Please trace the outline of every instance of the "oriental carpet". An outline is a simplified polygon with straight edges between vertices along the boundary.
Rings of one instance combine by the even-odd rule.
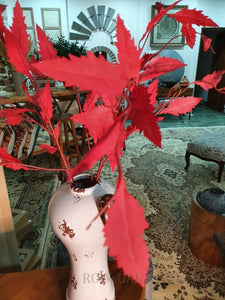
[[[126,147],[122,163],[129,192],[135,197],[144,209],[149,226],[144,236],[151,254],[154,269],[153,273],[152,300],[216,300],[225,299],[225,268],[213,267],[197,259],[192,253],[188,245],[188,232],[190,208],[193,192],[201,191],[216,185],[225,191],[225,171],[223,172],[221,183],[217,182],[218,165],[192,157],[188,172],[184,170],[185,162],[185,154],[187,142],[199,135],[218,129],[217,127],[193,127],[191,128],[174,128],[162,129],[162,148],[159,149],[141,135],[133,134],[126,142]],[[11,206],[28,210],[33,221],[33,229],[22,241],[23,247],[30,247],[36,250],[42,258],[40,268],[55,267],[57,263],[56,259],[58,240],[50,228],[47,218],[47,206],[52,193],[56,188],[58,183],[55,173],[37,172],[31,176],[27,173],[17,172],[6,170],[6,176]],[[115,185],[116,173],[111,173],[107,165],[102,171],[102,178]],[[48,164],[48,158],[44,155],[36,158],[38,164]]]

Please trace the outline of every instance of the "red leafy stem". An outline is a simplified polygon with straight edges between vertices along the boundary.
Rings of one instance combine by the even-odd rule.
[[[172,40],[182,36],[183,35],[179,35],[175,36],[168,41],[168,42],[164,44],[160,50],[155,53],[154,53],[150,55],[149,56],[148,60],[145,61],[145,64],[151,59],[156,56],[157,56],[169,45]],[[149,31],[149,33],[148,36],[150,33]],[[143,67],[142,69],[144,69]],[[142,48],[143,50],[143,47]]]
[[[131,105],[129,102],[126,110],[126,114],[125,114],[120,126],[120,133],[117,139],[116,147],[116,151],[115,149],[117,163],[119,176],[121,176],[123,172],[122,171],[122,167],[120,161],[119,151],[120,147],[120,141],[123,129],[127,120],[127,118],[131,109]],[[111,197],[111,198],[98,213],[90,222],[86,228],[87,231],[91,226],[94,221],[104,213],[105,213],[114,201],[114,197]],[[108,160],[106,159],[105,158],[104,162],[99,162],[102,164],[101,169],[106,161]],[[101,171],[98,170],[99,176],[101,172]]]
[[[76,98],[77,104],[78,102],[79,111],[82,112],[82,107],[80,101],[78,90],[79,89],[75,86],[72,86],[72,87],[75,92]],[[89,130],[85,129],[85,138],[87,142],[88,148],[89,151],[91,149],[89,137],[88,131]],[[91,175],[91,176],[92,181],[94,177],[93,175],[93,171],[91,167],[90,171]],[[97,180],[97,182],[100,176],[100,173],[99,175],[98,173]],[[82,134],[83,136],[83,133]]]
[[[130,81],[127,87],[124,91],[121,97],[122,98],[117,99],[117,102],[114,109],[115,115],[117,115],[121,112],[122,106],[125,100],[127,99],[131,89],[132,88],[134,84],[134,80],[130,80]],[[102,157],[100,160],[100,161],[96,177],[96,180],[98,180],[100,176],[103,166],[104,166],[108,159],[106,157]],[[117,141],[117,146],[116,152],[118,156],[118,142],[120,138],[119,136],[119,138]],[[124,125],[126,121],[127,117],[123,120],[122,124],[124,127]],[[126,110],[126,116],[128,111],[129,110]],[[101,215],[103,213],[102,211]],[[89,139],[88,140],[89,142]]]
[[[156,108],[155,113],[156,116],[161,114],[166,106],[176,98],[180,96],[185,93],[185,92],[189,87],[190,85],[194,84],[198,84],[198,82],[196,81],[185,84],[181,84],[175,85],[169,90],[167,95],[164,99],[164,100],[160,102]],[[225,94],[225,90],[223,89],[217,88],[217,86],[216,85],[209,81],[206,81],[204,82],[211,86],[211,88],[213,88],[220,93]],[[169,98],[169,102],[168,100]]]
[[[37,125],[49,134],[49,136],[53,139],[56,146],[65,165],[65,169],[58,169],[60,168],[55,169],[49,168],[45,168],[27,165],[25,164],[22,165],[25,166],[31,170],[44,170],[61,171],[65,171],[66,168],[66,172],[69,173],[70,169],[70,167],[69,163],[67,159],[62,151],[57,138],[54,131],[51,121],[48,117],[48,121],[45,127],[42,123],[40,123],[28,114],[23,112],[22,114],[21,112],[21,120],[25,121],[29,121]],[[13,109],[17,110],[17,107],[7,101],[7,99],[1,98],[0,98],[4,103],[10,105]],[[39,109],[30,109],[30,112],[35,112],[37,116],[41,118],[40,114],[38,110]],[[12,165],[15,165],[15,163],[12,163]],[[48,128],[49,125],[49,130]]]
[[[48,168],[40,167],[32,165],[28,165],[23,163],[22,165],[24,168],[25,170],[36,171],[42,170],[45,171],[57,171],[57,172],[61,171],[65,171],[64,169],[56,168],[57,169],[52,168]],[[21,169],[21,164],[13,162],[7,162],[7,166],[11,165],[14,166],[19,166],[21,170],[22,169],[23,169],[22,167]],[[1,162],[0,164],[1,166]]]

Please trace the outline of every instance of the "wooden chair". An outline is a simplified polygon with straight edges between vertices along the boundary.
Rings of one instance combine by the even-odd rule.
[[[81,154],[80,147],[78,141],[82,140],[81,141],[81,148],[83,147],[82,144],[83,136],[79,137],[77,137],[75,126],[75,122],[70,119],[72,115],[73,114],[65,113],[61,113],[57,114],[53,114],[52,123],[54,127],[58,122],[59,126],[59,144],[62,151],[69,160],[71,162],[72,158],[77,157],[77,161],[80,162],[81,158]],[[55,157],[58,153],[55,154],[50,156],[50,165],[52,169],[54,167]],[[63,168],[64,164],[62,159],[60,156],[60,168]]]

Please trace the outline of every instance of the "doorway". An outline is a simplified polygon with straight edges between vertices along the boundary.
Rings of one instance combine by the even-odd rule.
[[[215,55],[210,49],[204,53],[203,47],[203,43],[201,39],[201,41],[199,49],[198,62],[196,74],[196,80],[200,80],[206,75],[214,71],[223,70],[225,69],[225,28],[216,28],[202,28],[202,34],[212,39],[212,46],[215,51]],[[202,97],[209,107],[220,112],[224,112],[225,99],[225,95],[218,92],[213,89],[206,91],[199,86],[196,86],[195,89],[194,96],[198,97]],[[219,87],[225,85],[225,76],[223,76],[218,86]]]

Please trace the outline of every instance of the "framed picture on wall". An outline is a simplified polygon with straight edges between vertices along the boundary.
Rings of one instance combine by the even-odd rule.
[[[170,10],[167,15],[163,16],[163,17],[157,25],[152,29],[150,37],[150,46],[153,47],[161,47],[172,38],[174,38],[168,45],[167,48],[180,47],[184,46],[185,42],[185,38],[181,33],[181,23],[177,22],[174,18],[170,18],[168,15],[171,14],[175,13],[180,10],[187,6],[176,6]],[[157,14],[157,10],[155,5],[152,5],[152,10],[151,15],[152,19]],[[169,6],[164,6],[165,8]],[[176,38],[173,37],[179,36]]]
[[[60,36],[62,32],[61,27],[61,16],[60,9],[58,8],[41,8],[42,18],[43,29],[45,32],[47,36],[54,40],[55,39]]]
[[[22,8],[23,14],[24,18],[25,16],[25,21],[27,28],[27,33],[28,33],[33,44],[32,46],[34,47],[36,43],[36,38],[35,27],[33,13],[33,8],[28,7],[24,7]]]

